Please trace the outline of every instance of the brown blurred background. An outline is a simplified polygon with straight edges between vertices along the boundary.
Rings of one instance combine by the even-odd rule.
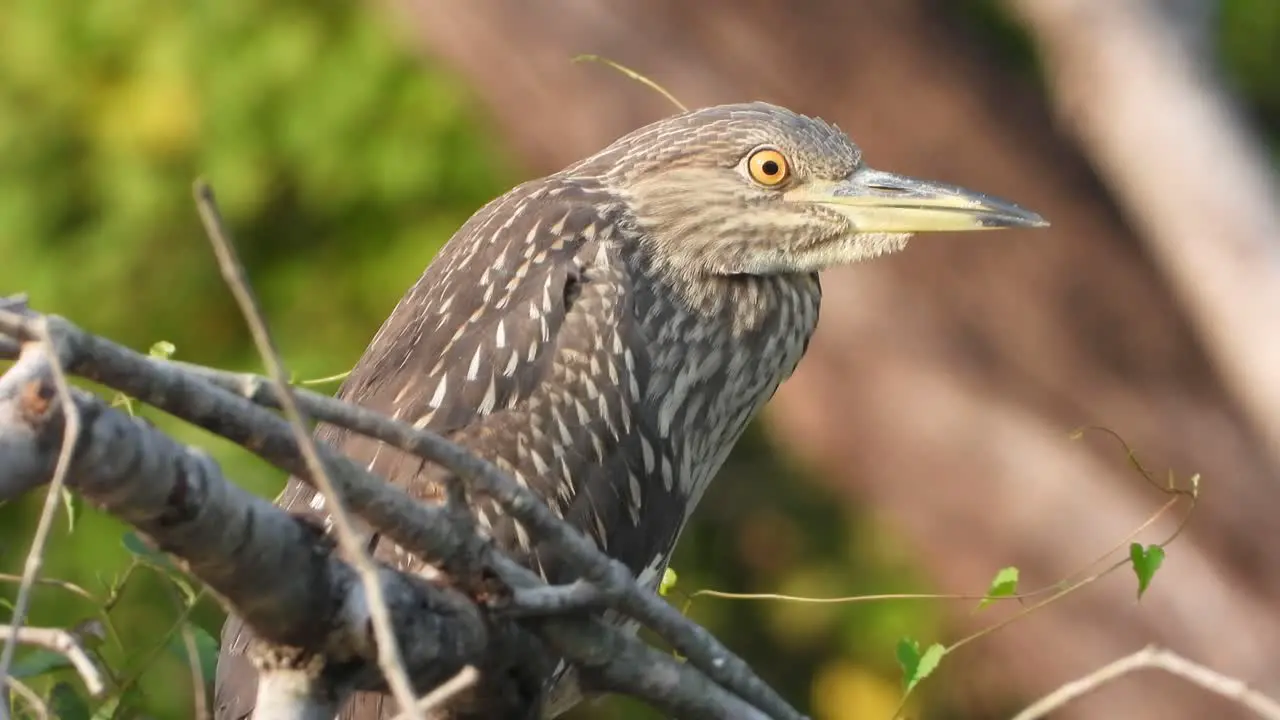
[[[481,203],[519,180],[553,171],[674,108],[658,94],[598,63],[571,63],[577,54],[601,54],[650,76],[690,106],[763,98],[840,124],[877,167],[956,183],[1016,200],[1052,221],[1049,231],[917,238],[905,254],[825,275],[821,325],[807,358],[709,492],[675,559],[682,592],[700,588],[828,596],[919,591],[980,594],[999,567],[1019,566],[1024,590],[1054,585],[1124,539],[1165,501],[1102,433],[1071,441],[1072,429],[1099,424],[1120,434],[1158,476],[1202,474],[1202,500],[1141,603],[1126,568],[948,657],[909,706],[913,718],[1000,718],[1073,677],[1153,642],[1277,694],[1280,681],[1280,361],[1280,228],[1275,180],[1280,123],[1280,5],[1273,1],[809,0],[798,1],[402,0],[393,5],[230,2],[183,7],[154,0],[130,0],[81,12],[73,1],[13,0],[0,34],[0,293],[28,290],[34,304],[137,347],[169,339],[187,361],[258,368],[186,201],[189,179],[205,173],[221,192],[290,363],[303,378],[342,372],[448,234]],[[823,605],[699,599],[690,610],[815,719],[888,718],[901,692],[893,648],[901,636],[947,643],[1011,613],[1012,603],[974,614],[972,601],[918,601]],[[112,612],[119,635],[102,650],[139,688],[125,705],[153,717],[190,717],[190,683],[182,652],[162,653],[180,616],[156,576],[139,573]],[[1143,673],[1101,690],[1055,718],[1243,718],[1233,706],[1164,677]],[[48,573],[101,591],[131,561],[113,521],[90,514],[56,539]],[[0,570],[21,567],[39,497],[0,509]],[[269,495],[282,478],[220,443],[211,445],[232,476]],[[48,589],[39,594],[35,622],[69,624],[92,614],[83,602]],[[653,717],[628,703],[607,699],[574,717]],[[202,601],[191,618],[216,638],[219,613]],[[1157,543],[1175,527],[1170,514],[1137,538]]]

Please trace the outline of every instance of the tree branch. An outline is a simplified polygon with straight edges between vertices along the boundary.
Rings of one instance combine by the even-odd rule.
[[[201,452],[180,446],[144,422],[115,411],[91,393],[72,390],[74,405],[86,420],[68,479],[77,493],[137,527],[214,590],[274,652],[291,647],[304,649],[297,662],[272,662],[260,650],[255,657],[268,678],[268,690],[299,687],[297,673],[313,655],[325,656],[316,692],[304,692],[290,712],[327,712],[329,699],[355,688],[379,687],[375,642],[368,630],[368,603],[353,569],[335,558],[318,530],[223,480],[212,461]],[[681,663],[596,617],[551,618],[524,621],[579,670],[588,688],[632,694],[669,713],[685,717],[745,718],[800,717],[794,710],[764,711],[712,681],[691,663]],[[270,447],[283,464],[296,465],[296,447],[277,437],[283,420],[173,366],[140,357],[51,317],[47,319],[58,355],[90,374],[99,359],[108,369],[95,377],[122,378],[166,409],[173,407],[241,437],[258,438],[257,449]],[[378,574],[414,686],[421,690],[435,685],[466,662],[479,661],[485,643],[483,611],[460,594],[384,568]],[[0,497],[9,497],[44,482],[54,462],[49,456],[62,429],[61,406],[50,402],[48,356],[39,343],[26,343],[16,365],[0,378]],[[382,483],[376,490],[362,486],[381,481],[343,466],[344,461],[322,447],[318,450],[331,470],[347,473],[342,491],[376,509],[365,519],[423,516],[429,524],[413,529],[426,557],[440,556],[440,549],[469,547],[438,508],[419,507]],[[513,589],[543,586],[539,577],[487,545],[485,560]],[[0,331],[28,338],[32,316],[0,311]],[[730,674],[726,687],[749,686],[756,676],[747,669],[747,676]],[[728,654],[715,642],[711,647],[694,647],[700,658]],[[735,656],[716,669],[746,667]],[[702,641],[680,639],[685,648]]]
[[[1152,646],[1148,647],[1108,664],[1079,679],[1063,685],[1019,713],[1013,720],[1038,720],[1113,681],[1142,669],[1155,669],[1164,671],[1238,704],[1269,720],[1280,720],[1280,703],[1250,688],[1242,680],[1224,675],[1187,659],[1169,650]]]
[[[329,660],[321,669],[330,692],[338,698],[350,690],[382,688],[377,666],[377,643],[370,626],[370,604],[356,573],[332,554],[331,542],[317,529],[224,480],[212,460],[201,452],[180,445],[142,421],[110,409],[100,398],[80,390],[72,390],[72,401],[85,423],[66,476],[69,485],[94,505],[133,525],[220,596],[267,644],[300,648]],[[486,621],[468,597],[383,567],[376,574],[400,643],[406,646],[405,664],[424,691],[483,655],[487,642]],[[29,345],[15,366],[0,379],[0,491],[37,485],[50,470],[49,448],[55,445],[65,426],[62,405],[48,401],[49,367],[42,345]]]
[[[10,625],[0,624],[0,635],[19,644],[35,646],[63,655],[69,661],[80,676],[90,694],[96,696],[102,693],[105,688],[102,672],[84,649],[77,637],[70,631],[54,628],[18,627]]]
[[[496,467],[435,433],[418,429],[360,407],[301,388],[292,389],[300,407],[310,418],[346,428],[437,463],[464,478],[474,491],[489,495],[542,542],[546,542],[602,594],[602,601],[647,626],[713,680],[774,717],[796,720],[801,716],[740,659],[706,631],[656,595],[638,586],[624,565],[602,554],[587,538],[556,517],[543,503]],[[249,374],[236,374],[143,356],[87,334],[63,319],[50,317],[50,327],[72,347],[85,348],[88,356],[67,358],[68,368],[239,443],[242,436],[254,439],[240,443],[274,464],[305,479],[308,475],[297,461],[296,446],[286,436],[285,422],[259,408],[243,409],[240,398],[224,398],[230,391],[265,407],[280,408],[279,392],[267,379]],[[444,524],[446,513],[437,507],[424,508],[355,464],[322,448],[321,453],[338,486],[359,483],[340,490],[349,507],[407,550],[427,558],[453,558],[462,552],[461,538],[432,536],[420,523]],[[513,588],[541,586],[542,581],[531,573],[516,573],[520,566],[493,559],[494,552],[481,563]],[[199,412],[206,403],[196,390],[214,393],[221,400],[217,413]],[[22,323],[15,325],[0,311],[0,332],[18,333]],[[415,525],[388,525],[388,505],[407,502],[414,508],[394,508],[391,522]],[[240,413],[255,418],[252,426],[239,427]],[[373,515],[365,497],[379,498]],[[159,370],[149,383],[137,375]],[[427,514],[431,519],[406,519]],[[366,479],[378,487],[365,488]]]

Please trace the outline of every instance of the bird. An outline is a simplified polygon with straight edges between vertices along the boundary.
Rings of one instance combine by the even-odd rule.
[[[838,126],[771,103],[757,101],[696,108],[648,124],[555,173],[520,184],[475,212],[446,243],[396,305],[338,391],[338,397],[445,436],[505,471],[605,553],[624,564],[644,588],[655,591],[689,518],[738,439],[802,359],[818,324],[822,271],[901,251],[914,233],[1045,227],[1044,218],[1009,201],[960,187],[873,169],[860,149]],[[446,470],[371,439],[323,425],[316,437],[423,501],[438,501]],[[479,531],[550,582],[573,580],[550,552],[536,546],[525,529],[484,498],[470,500]],[[252,705],[252,678],[229,670],[228,648],[245,637],[232,618],[226,627],[215,698],[218,718],[245,718]],[[582,699],[571,668],[561,662],[548,684],[542,717],[557,717]],[[294,477],[279,500],[282,506],[321,523],[328,521],[324,497]],[[362,692],[338,716],[347,720],[376,720],[396,714],[390,697]],[[374,536],[377,557],[404,571],[422,571],[421,562]]]

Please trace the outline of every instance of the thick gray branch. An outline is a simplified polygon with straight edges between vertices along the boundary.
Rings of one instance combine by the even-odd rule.
[[[801,717],[746,664],[705,630],[654,594],[638,586],[622,564],[601,553],[587,538],[553,515],[539,499],[491,464],[437,435],[320,394],[298,389],[295,398],[308,416],[373,437],[405,451],[432,460],[465,478],[473,491],[489,495],[537,538],[548,543],[600,592],[604,601],[653,630],[712,680],[774,717],[793,719]],[[303,478],[307,476],[286,422],[228,393],[228,389],[264,407],[280,407],[275,387],[266,379],[155,360],[88,334],[61,318],[47,315],[50,330],[67,350],[63,361],[69,372],[88,377],[246,446],[269,461]],[[424,522],[435,528],[448,526],[445,510],[421,507],[346,459],[320,448],[348,507],[410,551],[427,558],[453,558],[464,552],[464,540],[454,533],[431,532]],[[513,588],[540,586],[542,581],[513,563],[503,562],[486,546],[472,545],[469,551],[486,555],[479,560]],[[0,331],[20,335],[24,326],[21,316],[0,312]]]
[[[334,556],[330,542],[319,531],[224,479],[213,461],[202,452],[182,446],[140,420],[112,410],[94,395],[76,389],[72,394],[84,424],[67,479],[68,485],[96,506],[133,525],[222,597],[269,645],[302,648],[308,657],[324,656],[317,673],[337,696],[354,688],[381,688],[367,602],[355,571]],[[427,690],[482,657],[489,640],[485,618],[468,598],[415,577],[384,568],[378,575],[404,651],[405,664],[418,687]],[[31,344],[18,363],[0,379],[0,498],[47,481],[62,433],[62,408],[55,400],[42,349]]]
[[[271,687],[291,688],[293,713],[326,712],[329,700],[356,687],[381,687],[363,594],[352,569],[332,556],[332,549],[317,530],[224,480],[207,455],[179,445],[142,421],[112,410],[96,396],[77,390],[73,397],[85,422],[68,482],[93,503],[135,525],[215,590],[278,655],[280,648],[302,648],[304,660],[322,654],[321,677],[300,694],[297,673],[306,662],[275,664],[259,658]],[[662,710],[685,717],[746,718],[799,717],[793,710],[762,712],[690,666],[652,648],[597,618],[528,620],[555,651],[582,669],[586,686],[636,695]],[[56,335],[68,368],[97,379],[135,372],[140,376],[122,383],[169,410],[176,387],[180,409],[247,438],[273,433],[280,419],[207,384],[58,322]],[[415,687],[423,690],[445,679],[466,660],[477,660],[486,643],[480,610],[460,595],[388,570],[381,577]],[[38,346],[30,343],[20,362],[0,379],[0,498],[11,497],[48,479],[61,435],[59,408]],[[679,646],[690,647],[723,675],[727,666],[730,688],[759,682],[746,666],[714,642],[701,647],[706,631],[696,627],[695,635],[679,638]],[[467,547],[439,511],[418,507],[434,526],[414,528],[429,558],[439,552],[433,540],[450,549]],[[539,587],[541,579],[485,545],[486,560],[513,589]],[[84,372],[103,355],[78,356],[85,346],[105,355],[113,373]],[[357,470],[350,477],[353,497],[379,497],[360,485],[369,481]],[[248,432],[233,401],[249,407],[256,422]],[[20,338],[22,323],[0,310],[0,330],[6,320]],[[296,450],[287,442],[279,442],[277,450],[287,456]],[[406,513],[385,512],[381,517],[410,516]],[[341,469],[340,457],[325,459]]]

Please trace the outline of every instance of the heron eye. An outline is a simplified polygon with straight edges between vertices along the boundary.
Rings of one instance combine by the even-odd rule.
[[[776,186],[788,177],[789,171],[786,159],[782,153],[774,149],[761,149],[756,151],[749,157],[747,165],[749,176],[756,182],[765,186]]]

